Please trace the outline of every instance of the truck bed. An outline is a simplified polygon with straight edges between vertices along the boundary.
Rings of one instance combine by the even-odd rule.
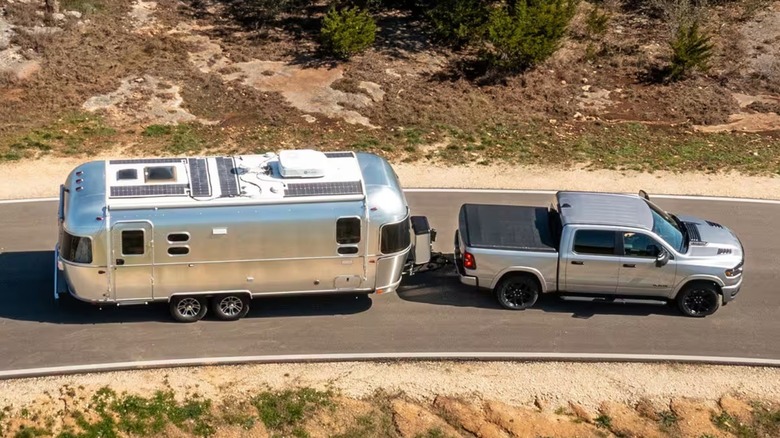
[[[547,208],[523,206],[476,204],[465,204],[461,207],[459,227],[465,243],[468,247],[532,251],[556,252],[558,239],[555,225],[559,219],[551,215]]]

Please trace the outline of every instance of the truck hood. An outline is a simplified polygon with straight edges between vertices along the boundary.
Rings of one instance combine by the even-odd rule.
[[[738,259],[743,259],[743,247],[739,239],[731,230],[720,224],[694,217],[681,215],[677,218],[683,222],[688,231],[690,239],[690,254],[696,256],[728,256]]]

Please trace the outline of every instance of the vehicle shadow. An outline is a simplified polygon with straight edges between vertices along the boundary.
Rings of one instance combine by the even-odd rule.
[[[120,307],[111,305],[101,307],[80,301],[64,294],[57,302],[53,297],[53,282],[54,278],[53,251],[0,252],[0,320],[4,319],[58,324],[99,324],[110,323],[175,322],[169,315],[166,303]],[[360,313],[371,309],[372,301],[368,295],[345,294],[341,295],[327,295],[259,298],[252,301],[249,314],[244,318],[344,315]],[[212,319],[208,314],[205,319]]]
[[[498,303],[491,291],[461,284],[454,265],[449,264],[443,268],[429,272],[423,272],[405,279],[397,293],[402,300],[411,302],[460,307],[467,307],[504,310]],[[561,314],[570,314],[572,318],[586,319],[598,315],[648,316],[646,315],[683,316],[674,305],[651,304],[634,302],[576,301],[565,300],[555,295],[542,295],[534,307],[518,314],[525,312],[532,313],[541,312]]]

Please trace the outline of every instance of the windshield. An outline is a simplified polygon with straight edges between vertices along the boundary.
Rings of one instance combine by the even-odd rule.
[[[647,202],[648,206],[650,207],[653,219],[653,225],[652,230],[677,251],[683,252],[686,243],[683,232],[673,217],[650,202]]]

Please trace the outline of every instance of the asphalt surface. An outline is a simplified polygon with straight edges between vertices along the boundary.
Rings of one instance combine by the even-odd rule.
[[[147,360],[254,355],[415,352],[539,352],[695,355],[780,359],[780,291],[776,284],[780,268],[780,233],[776,233],[780,205],[715,201],[657,199],[657,203],[671,212],[692,214],[724,224],[735,230],[743,241],[747,255],[744,286],[736,300],[705,319],[683,318],[673,306],[568,302],[550,297],[541,300],[535,308],[522,312],[502,311],[489,293],[461,285],[451,267],[407,278],[398,294],[365,297],[345,296],[266,298],[254,300],[249,316],[234,323],[206,319],[194,324],[172,323],[165,305],[156,305],[100,309],[83,303],[68,301],[58,304],[52,299],[53,247],[56,240],[56,203],[42,202],[0,205],[0,371],[27,368]],[[550,195],[466,193],[417,193],[407,194],[414,214],[426,214],[440,235],[434,249],[450,254],[458,207],[462,202],[548,204]]]

